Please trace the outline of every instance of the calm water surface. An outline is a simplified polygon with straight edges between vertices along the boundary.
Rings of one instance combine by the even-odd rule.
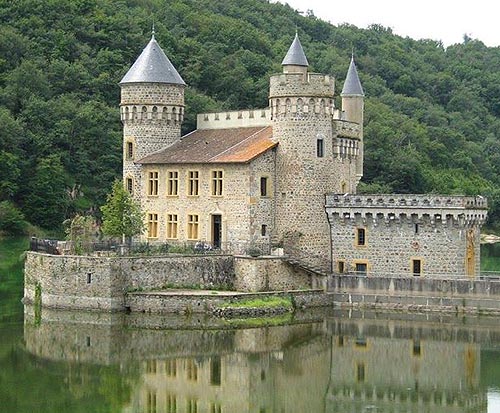
[[[500,320],[488,317],[466,318],[437,315],[415,315],[350,312],[310,312],[297,314],[291,325],[245,328],[238,328],[238,322],[224,323],[220,320],[146,315],[102,314],[43,310],[40,317],[30,308],[19,305],[22,288],[20,267],[14,254],[8,253],[0,242],[0,412],[87,412],[188,413],[403,412],[500,412]]]

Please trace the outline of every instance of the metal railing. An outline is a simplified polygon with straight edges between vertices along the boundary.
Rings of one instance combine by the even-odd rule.
[[[86,242],[61,241],[57,240],[32,238],[30,242],[30,250],[55,255],[92,255],[100,253],[106,253],[110,255],[144,255],[149,256],[154,255],[179,254],[208,254],[219,255],[229,254],[258,256],[271,254],[271,249],[269,243],[240,242],[223,242],[216,245],[203,240],[180,242],[175,240],[166,242],[154,241],[147,242],[131,241],[123,244],[115,240],[109,240]]]

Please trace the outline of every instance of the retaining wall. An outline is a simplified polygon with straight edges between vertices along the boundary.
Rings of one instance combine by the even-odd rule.
[[[230,289],[234,287],[234,275],[233,256],[191,256],[135,257],[61,256],[28,252],[25,267],[25,287],[24,298],[26,303],[33,303],[35,299],[35,290],[38,285],[41,292],[41,299],[43,307],[99,310],[110,311],[120,311],[125,309],[125,296],[127,292],[140,289],[150,290],[171,287],[221,288]]]
[[[429,311],[470,312],[481,313],[500,313],[500,281],[483,279],[430,279],[422,277],[398,278],[378,276],[372,277],[349,275],[343,276],[335,275],[329,277],[327,289],[331,296],[331,303],[336,306],[354,308],[374,308],[404,310]]]

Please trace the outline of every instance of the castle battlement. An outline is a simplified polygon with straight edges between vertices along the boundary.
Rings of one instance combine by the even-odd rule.
[[[234,128],[243,127],[266,126],[271,125],[271,112],[270,108],[266,108],[262,109],[251,109],[235,111],[230,111],[207,113],[197,114],[197,129],[211,129]]]
[[[418,195],[353,195],[327,194],[326,199],[326,208],[329,219],[352,220],[359,218],[365,221],[370,220],[375,223],[382,220],[388,223],[393,222],[402,223],[407,222],[411,224],[421,221],[428,221],[433,225],[439,222],[444,223],[451,223],[464,226],[481,225],[485,222],[487,215],[487,200],[482,197]]]
[[[356,139],[360,139],[360,125],[356,123],[338,119],[333,120],[334,129],[338,137],[343,137]],[[334,116],[335,119],[335,113]]]
[[[313,73],[301,74],[303,73],[282,73],[270,77],[270,91],[269,95],[270,99],[283,98],[295,96],[333,98],[335,79],[328,75]]]

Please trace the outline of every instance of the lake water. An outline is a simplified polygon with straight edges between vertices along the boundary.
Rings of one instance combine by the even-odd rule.
[[[462,317],[434,314],[403,314],[321,311],[297,313],[290,325],[262,326],[262,320],[252,320],[252,328],[241,328],[239,321],[227,322],[211,318],[110,314],[42,310],[41,317],[18,303],[22,293],[22,271],[17,259],[24,240],[10,240],[7,248],[0,242],[0,413],[33,412],[213,413],[378,412],[440,412],[500,413],[500,320],[489,317]]]

